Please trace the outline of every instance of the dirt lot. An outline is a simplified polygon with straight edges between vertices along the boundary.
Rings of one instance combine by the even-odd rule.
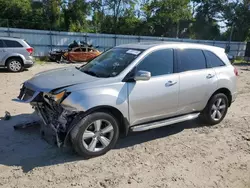
[[[12,102],[11,99],[18,95],[21,83],[36,73],[48,69],[64,66],[56,64],[42,65],[38,65],[25,72],[13,74],[0,70],[1,85],[0,90],[0,117],[7,109],[13,116],[10,121],[0,120],[0,187],[58,187],[62,188],[66,187],[121,188],[133,187],[146,188],[188,187],[192,188],[213,187],[250,188],[250,72],[241,69],[245,67],[238,67],[240,75],[238,80],[239,90],[238,98],[229,110],[228,114],[224,121],[218,125],[211,127],[202,126],[192,122],[188,122],[165,127],[142,133],[132,134],[120,140],[117,147],[103,156],[87,160],[80,159],[71,151],[62,151],[55,146],[50,145],[40,138],[38,127],[14,132],[13,125],[18,122],[26,121],[36,116],[30,115],[33,111],[29,105]]]

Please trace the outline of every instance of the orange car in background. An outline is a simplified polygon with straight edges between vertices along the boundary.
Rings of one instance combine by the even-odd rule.
[[[101,54],[102,53],[93,48],[89,47],[76,47],[71,50],[71,51],[63,53],[63,59],[66,60],[70,62],[88,62]]]

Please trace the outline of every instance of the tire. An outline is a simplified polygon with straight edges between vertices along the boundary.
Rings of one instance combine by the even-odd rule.
[[[228,99],[226,95],[222,93],[218,93],[218,94],[213,95],[211,99],[209,101],[207,105],[201,114],[201,118],[202,122],[208,125],[214,125],[220,123],[224,118],[226,116],[229,104],[228,103]],[[220,104],[219,102],[220,100]]]
[[[77,153],[85,158],[89,158],[99,156],[104,154],[114,147],[117,142],[119,135],[119,128],[117,120],[110,114],[106,112],[95,112],[88,115],[81,119],[73,129],[70,134],[72,145],[74,149]],[[99,129],[98,131],[98,127],[100,127]],[[106,131],[111,130],[108,132]]]
[[[19,58],[12,58],[8,60],[6,64],[9,71],[14,72],[19,72],[23,71],[24,67],[24,66],[21,59]]]

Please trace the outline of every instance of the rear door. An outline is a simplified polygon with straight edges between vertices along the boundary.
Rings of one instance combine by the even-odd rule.
[[[180,84],[179,105],[178,110],[180,114],[184,114],[203,110],[207,102],[211,95],[211,92],[215,91],[217,87],[217,79],[216,74],[213,68],[209,68],[204,54],[202,50],[198,49],[177,49],[178,59],[178,71],[180,75]]]
[[[97,51],[96,50],[92,48],[88,48],[87,62],[88,61],[89,61],[96,57],[97,55]]]
[[[78,62],[81,61],[82,57],[82,52],[80,47],[75,47],[77,48],[71,49],[73,50],[69,52],[69,59],[70,61],[74,61]]]
[[[5,45],[1,39],[0,41],[0,65],[4,65],[5,64],[4,60],[5,60],[7,55],[7,51]]]
[[[25,50],[23,45],[19,42],[15,40],[4,39],[3,42],[4,43],[6,47],[6,51],[9,53],[16,53],[23,54],[24,52],[27,53],[27,51]]]
[[[86,47],[81,47],[81,60],[82,62],[86,62],[88,58],[88,51],[87,53],[88,48]]]

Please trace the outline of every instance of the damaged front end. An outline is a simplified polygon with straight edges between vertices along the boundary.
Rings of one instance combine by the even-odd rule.
[[[18,102],[29,103],[35,110],[41,118],[43,122],[41,125],[41,133],[44,138],[49,142],[56,142],[57,146],[61,147],[66,144],[67,138],[73,124],[73,121],[76,117],[78,113],[74,109],[70,109],[60,103],[71,93],[64,90],[58,93],[53,90],[50,92],[45,92],[33,91],[32,89],[28,88],[24,84],[22,88],[18,97]]]

